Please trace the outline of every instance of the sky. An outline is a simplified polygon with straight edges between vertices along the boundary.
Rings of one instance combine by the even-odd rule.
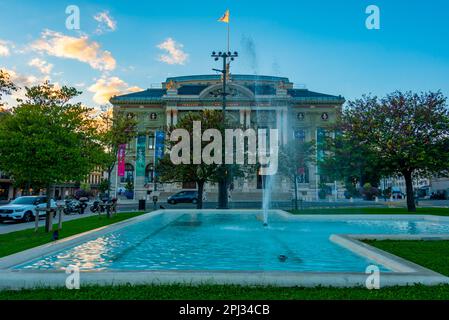
[[[8,71],[19,85],[32,85],[48,79],[55,84],[75,86],[83,93],[79,100],[90,106],[105,105],[111,95],[132,92],[160,85],[167,77],[196,74],[211,74],[219,65],[210,57],[211,51],[225,50],[227,25],[216,20],[230,9],[231,50],[240,52],[232,67],[232,73],[284,76],[297,85],[304,85],[310,90],[343,96],[347,99],[355,99],[366,93],[381,96],[396,90],[432,91],[439,90],[449,97],[449,0],[323,0],[265,1],[233,0],[211,1],[196,0],[142,1],[126,0],[94,1],[74,0],[68,1],[0,0],[0,68]],[[380,29],[367,29],[365,22],[369,15],[365,11],[370,4],[380,9]],[[66,13],[67,7],[73,5],[79,9],[79,29],[67,28],[66,21],[73,22],[72,10]]]

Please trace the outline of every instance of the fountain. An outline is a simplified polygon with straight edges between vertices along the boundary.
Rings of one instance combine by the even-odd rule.
[[[262,182],[263,186],[262,205],[263,220],[263,224],[266,228],[268,225],[268,211],[270,208],[272,190],[273,176],[264,176]],[[251,37],[243,36],[241,44],[246,56],[248,57],[249,67],[252,71],[254,75],[258,75],[258,62],[255,43]],[[260,125],[265,126],[267,123],[259,123],[260,115],[264,112],[268,112],[257,109],[255,110],[257,127]],[[259,83],[257,79],[254,82],[255,93],[256,99],[256,105],[257,103],[257,91],[256,89]]]
[[[262,208],[263,214],[263,224],[265,227],[268,226],[268,211],[270,208],[271,199],[272,185],[273,177],[269,175],[264,177],[263,194]]]

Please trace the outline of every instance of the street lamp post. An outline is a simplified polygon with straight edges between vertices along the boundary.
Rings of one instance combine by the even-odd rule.
[[[223,86],[221,96],[222,94],[222,110],[223,124],[226,125],[226,96],[228,95],[227,90],[227,77],[230,73],[230,61],[228,65],[228,60],[233,61],[238,55],[237,51],[232,53],[228,51],[229,52],[212,52],[212,57],[217,61],[221,58],[223,62],[223,69],[212,69],[221,73],[222,73],[222,78]],[[218,209],[228,209],[228,171],[226,167],[225,160],[225,144],[222,143],[222,175],[218,182],[219,191],[218,198]]]

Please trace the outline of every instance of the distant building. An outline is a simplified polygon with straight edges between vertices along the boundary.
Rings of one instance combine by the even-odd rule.
[[[434,176],[430,181],[430,191],[431,195],[432,193],[436,195],[441,195],[441,197],[445,199],[449,199],[449,178],[447,177],[442,177]]]
[[[0,202],[7,201],[12,198],[14,197],[14,191],[13,182],[11,178],[7,175],[0,171]]]
[[[342,96],[337,96],[310,91],[304,88],[295,88],[288,78],[269,76],[243,75],[231,75],[227,107],[228,115],[232,120],[246,127],[258,128],[276,128],[280,131],[279,142],[284,144],[293,139],[308,141],[319,139],[330,124],[334,122],[345,100]],[[220,75],[194,75],[167,78],[160,88],[148,89],[144,91],[113,97],[111,102],[116,110],[123,111],[127,116],[136,118],[138,122],[138,136],[145,136],[146,146],[145,176],[135,176],[136,160],[136,141],[132,141],[127,147],[125,176],[116,180],[117,166],[113,171],[111,184],[113,189],[124,190],[127,180],[134,181],[135,198],[142,199],[152,187],[154,168],[155,131],[166,130],[167,126],[173,125],[188,112],[208,109],[221,110],[221,98],[222,83]],[[305,199],[316,199],[318,186],[321,178],[317,174],[315,166],[310,166],[303,169],[298,183],[301,197]],[[256,170],[250,180],[238,179],[234,181],[234,194],[260,193],[263,186],[262,178]],[[292,186],[287,179],[281,177],[276,180],[273,189],[277,192],[291,193]],[[181,189],[190,189],[196,187],[194,183],[161,185],[160,189],[169,192]],[[217,186],[206,186],[206,190],[213,193],[217,191]]]
[[[84,184],[88,185],[90,190],[94,194],[98,194],[99,190],[99,186],[102,180],[106,178],[106,173],[98,167],[93,171],[86,177],[84,181],[80,182],[69,182],[53,186],[53,192],[52,197],[56,199],[62,199],[73,196],[78,189]],[[0,171],[0,203],[23,195],[28,193],[24,190],[19,188],[15,188],[13,184],[15,182],[9,176],[5,174]],[[30,190],[34,194],[42,194],[46,190]]]

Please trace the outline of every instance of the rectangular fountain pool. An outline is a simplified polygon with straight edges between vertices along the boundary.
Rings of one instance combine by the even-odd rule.
[[[356,254],[329,240],[332,234],[374,234],[392,235],[449,234],[449,224],[445,222],[429,221],[421,218],[397,219],[377,217],[368,219],[357,217],[343,219],[295,217],[276,211],[270,212],[268,228],[263,226],[261,214],[257,212],[240,212],[226,213],[210,211],[202,212],[176,210],[172,212],[162,212],[151,214],[137,222],[97,236],[93,233],[89,239],[13,267],[13,271],[50,271],[63,270],[72,264],[85,271],[203,271],[324,272],[343,272],[364,273],[367,266],[376,263],[365,257]],[[389,268],[379,264],[381,271],[390,272]]]

